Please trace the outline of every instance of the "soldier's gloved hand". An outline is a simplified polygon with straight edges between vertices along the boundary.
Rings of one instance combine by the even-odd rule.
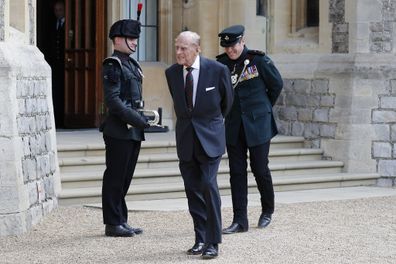
[[[144,127],[145,129],[150,127],[151,125],[149,123],[150,118],[149,118],[146,116],[142,114],[142,117],[145,119],[146,123]]]

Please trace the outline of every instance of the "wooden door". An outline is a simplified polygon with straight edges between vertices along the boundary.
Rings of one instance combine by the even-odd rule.
[[[66,13],[65,44],[65,119],[64,123],[66,128],[75,128],[98,127],[100,118],[103,98],[101,76],[101,64],[105,54],[105,45],[106,41],[105,32],[105,0],[65,0]]]

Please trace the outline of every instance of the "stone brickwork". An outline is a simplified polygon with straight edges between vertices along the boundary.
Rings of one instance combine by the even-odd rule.
[[[36,25],[35,20],[36,22],[35,15],[36,15],[34,5],[35,0],[29,0],[28,3],[29,21],[29,44],[31,45],[35,45],[36,33]]]
[[[5,5],[6,5],[5,1],[0,1],[0,41],[3,41],[5,37],[5,15],[4,17],[5,11]]]
[[[14,234],[20,234],[28,230],[57,206],[57,195],[60,190],[60,181],[57,157],[55,131],[51,93],[51,80],[50,69],[37,47],[30,45],[16,44],[12,42],[0,42],[0,138],[0,236]]]
[[[382,177],[377,183],[382,186],[396,186],[396,63],[393,55],[383,54],[335,54],[321,55],[317,54],[287,55],[272,56],[278,67],[285,81],[284,88],[275,108],[276,115],[280,133],[287,135],[304,136],[312,147],[319,147],[324,150],[324,155],[344,162],[343,171],[348,172],[376,172]]]
[[[329,92],[329,81],[325,79],[285,79],[283,91],[274,109],[278,122],[279,132],[286,135],[303,136],[311,147],[320,148],[320,138],[334,138],[336,128],[336,124],[331,122],[329,118],[330,110],[334,107],[335,99],[335,94]]]
[[[396,171],[396,79],[388,80],[387,93],[379,95],[379,103],[378,108],[372,110],[372,123],[381,128],[383,135],[380,139],[372,142],[372,156],[377,162],[377,168],[383,179],[381,183],[383,185],[395,185]]]
[[[349,26],[345,19],[345,0],[330,0],[329,5],[329,22],[332,23],[332,53],[349,53]]]
[[[32,206],[45,201],[55,196],[54,189],[54,174],[56,170],[55,161],[54,143],[51,139],[51,128],[52,128],[50,111],[47,103],[48,99],[47,85],[48,81],[46,76],[16,76],[16,98],[18,105],[18,113],[16,118],[19,137],[22,139],[22,143],[23,155],[21,159],[24,184],[30,185],[34,185],[34,188],[29,188],[29,197],[35,197],[30,201]]]
[[[370,51],[376,53],[389,53],[395,50],[393,40],[395,39],[396,29],[396,0],[382,0],[382,20],[380,17],[380,21],[376,21],[370,22],[369,32],[370,38]]]

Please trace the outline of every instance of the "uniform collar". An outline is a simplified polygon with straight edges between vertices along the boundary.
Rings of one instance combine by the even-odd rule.
[[[129,54],[121,52],[117,50],[114,50],[113,56],[114,55],[118,57],[123,61],[126,61],[130,59]]]

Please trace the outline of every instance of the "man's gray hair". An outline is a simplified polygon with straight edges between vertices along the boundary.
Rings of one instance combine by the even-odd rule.
[[[191,43],[198,46],[199,48],[200,44],[200,37],[196,32],[188,31],[183,31],[177,36],[176,41],[180,38],[183,38],[191,40]]]

